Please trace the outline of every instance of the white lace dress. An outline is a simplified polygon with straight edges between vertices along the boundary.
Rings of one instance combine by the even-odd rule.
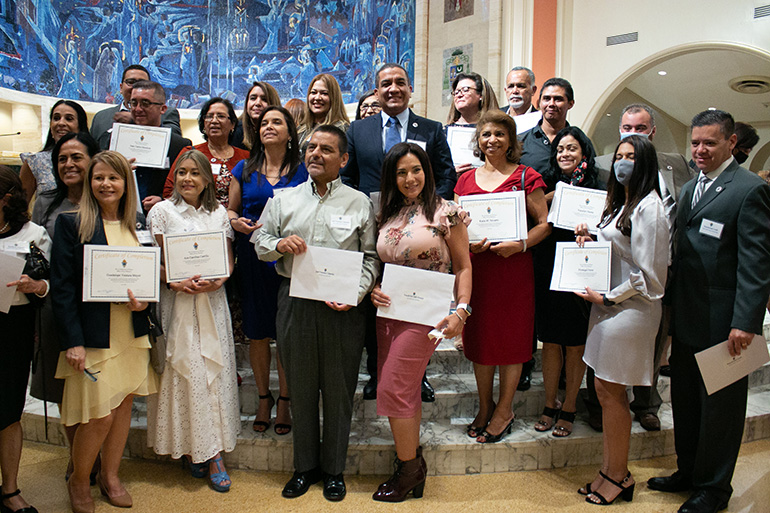
[[[164,372],[161,376],[159,392],[148,399],[148,444],[157,454],[170,454],[174,459],[189,454],[195,463],[205,462],[221,451],[230,452],[235,448],[240,426],[240,414],[237,387],[236,364],[230,314],[224,286],[214,292],[195,295],[172,291],[163,286],[161,290],[160,315],[167,341],[167,360]],[[234,237],[223,206],[210,213],[183,203],[176,205],[169,199],[154,206],[149,215],[149,226],[153,236],[160,234],[199,231],[225,230],[229,239]]]

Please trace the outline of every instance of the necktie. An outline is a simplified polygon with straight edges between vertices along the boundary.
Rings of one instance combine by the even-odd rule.
[[[401,142],[400,129],[400,124],[397,118],[391,116],[386,125],[387,129],[385,141],[385,154],[395,145]]]
[[[699,201],[706,188],[706,186],[711,180],[705,175],[701,174],[698,180],[693,196],[692,201],[691,208],[695,207]]]

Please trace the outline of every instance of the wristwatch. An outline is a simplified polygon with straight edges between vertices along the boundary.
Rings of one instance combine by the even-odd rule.
[[[462,309],[465,310],[468,315],[468,316],[472,315],[472,310],[470,306],[466,303],[461,303],[456,306],[456,310]]]
[[[602,297],[603,303],[606,306],[614,306],[616,303],[613,301],[607,298],[603,293]]]

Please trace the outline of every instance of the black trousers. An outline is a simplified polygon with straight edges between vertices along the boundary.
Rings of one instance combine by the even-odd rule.
[[[679,342],[674,338],[670,360],[671,370],[671,392],[678,470],[687,476],[691,476],[694,487],[711,491],[724,500],[729,500],[733,490],[731,483],[741,443],[745,422],[748,388],[748,376],[708,396],[694,355],[698,350]]]

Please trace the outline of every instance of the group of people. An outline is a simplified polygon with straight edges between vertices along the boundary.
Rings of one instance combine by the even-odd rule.
[[[314,78],[299,112],[287,111],[271,84],[254,82],[239,120],[230,101],[216,97],[204,103],[197,121],[206,141],[193,147],[179,132],[179,115],[165,105],[165,92],[140,65],[126,68],[120,88],[126,103],[98,113],[88,135],[85,112],[77,103],[62,99],[52,107],[49,140],[41,153],[25,156],[21,176],[0,167],[0,245],[28,258],[10,313],[0,315],[0,326],[13,335],[14,349],[0,364],[3,422],[0,428],[3,510],[33,512],[16,487],[21,444],[21,416],[32,354],[36,310],[41,318],[41,358],[32,379],[31,395],[58,403],[72,453],[66,476],[72,509],[77,513],[95,510],[89,486],[95,484],[113,506],[130,507],[132,498],[117,476],[135,396],[148,396],[148,443],[158,453],[182,459],[193,477],[208,478],[213,489],[224,492],[232,486],[221,455],[234,449],[240,425],[233,333],[246,336],[259,397],[253,430],[266,432],[276,405],[275,434],[293,434],[295,472],[282,491],[284,498],[300,497],[321,480],[325,499],[337,502],[346,496],[344,473],[359,364],[365,345],[378,414],[388,417],[396,448],[395,473],[374,492],[375,501],[397,502],[423,495],[427,471],[420,444],[421,401],[425,399],[426,369],[437,344],[429,334],[435,328],[448,340],[462,334],[462,351],[473,364],[478,390],[478,412],[465,431],[479,443],[497,443],[513,430],[515,389],[527,384],[537,340],[541,340],[546,407],[532,429],[563,437],[571,435],[583,373],[589,368],[587,403],[593,427],[604,431],[604,460],[597,477],[578,491],[592,504],[610,504],[618,497],[631,501],[635,484],[627,466],[632,410],[646,429],[659,429],[656,381],[669,333],[674,335],[670,358],[678,470],[672,477],[650,479],[649,488],[665,491],[695,490],[681,512],[716,511],[726,506],[745,417],[747,378],[708,396],[693,353],[728,339],[731,354],[740,354],[759,332],[770,289],[769,258],[770,186],[735,162],[736,138],[733,117],[722,111],[701,112],[692,121],[692,168],[682,156],[655,152],[655,114],[647,105],[632,104],[622,112],[618,147],[598,157],[588,136],[565,120],[575,98],[570,83],[553,77],[541,86],[537,111],[534,73],[520,66],[510,71],[505,84],[508,107],[500,108],[491,85],[477,73],[460,73],[452,83],[452,103],[446,126],[412,113],[410,77],[402,66],[389,62],[376,71],[375,88],[361,97],[354,122],[348,121],[337,80],[325,73]],[[162,245],[165,234],[204,230],[223,230],[229,242],[231,280],[194,277],[175,282],[165,279],[158,308],[132,296],[124,303],[83,302],[83,245]],[[434,326],[376,317],[376,310],[392,303],[380,285],[383,263],[454,274],[456,307]],[[290,296],[292,261],[311,246],[362,252],[363,262],[356,304],[314,301]],[[556,292],[549,289],[557,242],[611,241],[613,245],[610,291]],[[528,231],[522,240],[469,242],[467,226],[474,222],[456,201],[461,196],[523,190]],[[112,121],[172,128],[167,170],[137,167],[109,147]],[[600,225],[553,228],[547,216],[558,183],[608,191]],[[454,126],[474,127],[473,145],[482,165],[453,161],[445,133]],[[159,322],[168,340],[164,370],[158,375],[150,361],[150,331]],[[278,399],[270,392],[271,340],[278,344]],[[562,370],[566,384],[563,403],[557,400]],[[634,386],[635,401],[629,405],[625,387]],[[27,202],[38,193],[30,221]]]

